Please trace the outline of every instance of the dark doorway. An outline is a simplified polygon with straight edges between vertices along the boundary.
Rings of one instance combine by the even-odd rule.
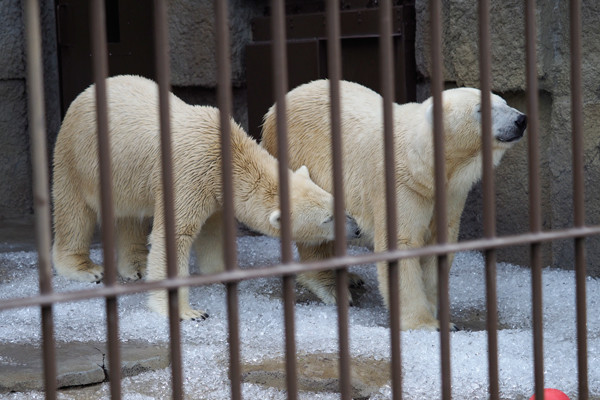
[[[290,90],[299,85],[317,79],[327,78],[327,43],[325,7],[324,2],[315,0],[307,2],[297,1],[286,1],[286,28],[288,63],[288,85]],[[378,9],[375,2],[363,0],[344,1],[340,16],[341,32],[342,74],[343,79],[359,83],[380,93]],[[253,42],[247,46],[246,55],[249,135],[259,139],[262,118],[274,101],[272,75],[271,42],[271,20],[269,15],[253,19]],[[415,15],[414,4],[410,2],[396,2],[392,9],[394,66],[395,70],[395,97],[398,104],[416,100],[416,72],[414,47],[415,33]]]
[[[153,18],[153,2],[149,1],[123,0],[106,0],[106,24],[109,70],[109,75],[130,74],[140,75],[153,79],[155,75],[154,61]],[[91,53],[90,18],[89,13],[90,5],[88,1],[80,0],[56,0],[57,19],[57,30],[59,53],[59,63],[61,86],[61,107],[63,115],[74,98],[82,91],[93,82],[92,76]]]

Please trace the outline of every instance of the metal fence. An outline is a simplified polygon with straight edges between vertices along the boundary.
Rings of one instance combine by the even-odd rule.
[[[437,232],[438,244],[408,251],[391,247],[385,252],[348,257],[344,237],[339,83],[341,78],[339,0],[327,1],[328,62],[330,79],[336,234],[335,258],[301,265],[293,261],[290,228],[284,96],[287,92],[284,0],[272,0],[273,67],[275,72],[275,97],[279,105],[277,119],[279,128],[280,190],[282,217],[281,245],[282,263],[272,268],[243,271],[237,268],[230,139],[231,93],[227,1],[215,0],[218,74],[218,103],[221,111],[226,271],[215,275],[178,278],[175,270],[173,190],[168,109],[169,74],[166,6],[165,0],[155,0],[155,30],[157,79],[159,86],[162,157],[167,240],[168,278],[161,281],[121,285],[117,283],[114,255],[114,236],[111,228],[102,231],[105,269],[104,285],[94,289],[63,293],[53,292],[50,256],[51,233],[46,140],[44,119],[41,50],[40,14],[38,0],[27,0],[25,4],[30,125],[34,180],[37,249],[39,258],[40,296],[2,301],[0,309],[39,305],[42,315],[45,392],[48,399],[57,398],[56,365],[52,310],[55,303],[99,297],[106,299],[110,391],[113,399],[121,398],[120,354],[118,336],[117,297],[123,295],[153,289],[167,289],[169,293],[170,347],[173,398],[182,399],[184,394],[177,288],[223,282],[227,287],[231,391],[232,399],[241,399],[240,347],[237,284],[240,280],[271,276],[283,276],[285,327],[287,392],[290,399],[297,398],[296,349],[294,335],[294,274],[310,270],[335,269],[337,274],[339,328],[340,390],[343,400],[351,397],[347,293],[347,266],[382,261],[389,261],[391,293],[390,310],[392,391],[394,400],[402,397],[400,330],[397,279],[400,259],[434,255],[438,257],[442,391],[443,399],[451,399],[449,333],[448,254],[455,251],[477,250],[485,252],[487,299],[487,327],[489,351],[489,398],[499,399],[496,284],[496,250],[501,247],[529,244],[531,254],[535,392],[538,399],[543,398],[544,378],[541,267],[541,243],[560,239],[571,239],[575,244],[579,400],[588,398],[588,373],[585,286],[586,282],[585,237],[600,233],[600,226],[589,227],[584,224],[580,1],[570,0],[574,227],[568,229],[542,232],[541,227],[538,133],[538,92],[536,70],[536,51],[535,0],[526,0],[526,50],[528,129],[530,232],[508,237],[496,237],[491,132],[491,103],[490,0],[479,0],[480,75],[482,95],[484,238],[449,244],[445,230]],[[114,226],[110,177],[111,169],[108,148],[106,92],[107,59],[103,0],[92,0],[93,64],[96,87],[102,198],[102,226]],[[430,5],[432,75],[431,84],[434,104],[435,206],[436,226],[446,226],[444,146],[441,101],[443,85],[442,62],[441,0],[431,0]],[[391,51],[391,3],[379,0],[380,20],[381,93],[384,99],[386,185],[388,221],[388,236],[395,236],[395,203],[393,185],[393,142],[392,109],[394,80]]]

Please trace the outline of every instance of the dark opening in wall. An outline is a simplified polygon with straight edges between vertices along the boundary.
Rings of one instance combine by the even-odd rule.
[[[105,4],[106,10],[106,20],[107,42],[110,43],[119,43],[120,41],[119,9],[119,0],[106,0]]]

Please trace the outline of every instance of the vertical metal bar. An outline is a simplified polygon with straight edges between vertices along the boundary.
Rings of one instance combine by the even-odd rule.
[[[272,57],[274,76],[274,96],[276,100],[276,114],[279,184],[281,220],[281,228],[280,232],[281,242],[282,264],[292,262],[291,230],[291,213],[289,191],[288,166],[289,165],[287,131],[286,106],[286,94],[288,90],[286,38],[285,25],[285,5],[283,0],[271,0],[272,14],[272,32],[273,44]],[[288,275],[283,277],[284,315],[286,355],[286,383],[288,399],[293,400],[297,399],[297,375],[296,354],[294,308],[295,304],[295,281],[294,276]]]
[[[286,263],[292,260],[289,187],[288,170],[289,161],[288,152],[286,106],[286,94],[288,90],[287,77],[287,60],[285,22],[285,17],[284,13],[285,5],[283,0],[272,0],[272,31],[273,45],[272,58],[274,74],[274,93],[276,101],[276,113],[277,143],[279,166],[279,186],[281,221],[281,228],[280,232],[281,240],[282,262]]]
[[[535,17],[536,9],[536,0],[525,0],[526,8],[525,28],[526,34],[526,64],[527,86],[528,139],[529,177],[529,195],[530,229],[533,233],[541,232],[541,191],[539,173],[538,100],[537,66],[536,45],[537,38]],[[542,309],[541,242],[531,243],[530,249],[531,255],[532,283],[533,324],[535,394],[537,399],[543,399],[544,380],[543,361],[543,314]]]
[[[484,238],[493,238],[496,234],[495,181],[493,163],[493,146],[491,104],[491,50],[490,27],[490,0],[479,0],[479,58],[481,99],[482,133],[483,193],[483,206]],[[488,332],[488,359],[489,391],[490,399],[495,400],[499,399],[498,352],[497,327],[498,329],[497,309],[496,270],[497,254],[495,249],[485,250],[486,277],[487,328]]]
[[[387,250],[397,250],[397,224],[395,169],[395,154],[393,106],[395,97],[392,33],[392,12],[390,0],[382,0],[379,5],[380,31],[380,58],[381,92],[383,99],[384,147],[387,230]],[[402,377],[400,316],[399,275],[399,262],[395,260],[389,262],[389,272],[391,355],[392,399],[397,400],[402,399]]]
[[[112,188],[111,153],[109,134],[106,78],[108,74],[107,45],[106,40],[105,5],[103,0],[94,0],[91,5],[91,29],[93,72],[95,87],[98,136],[98,147],[100,178],[101,208],[101,217],[104,269],[104,285],[113,286],[117,284],[117,278],[115,252],[113,195]],[[106,298],[108,355],[109,365],[109,379],[112,399],[121,399],[121,362],[118,332],[118,319],[117,300],[116,296],[110,296]]]
[[[343,172],[341,122],[341,100],[340,96],[341,64],[341,36],[339,2],[334,0],[328,0],[326,5],[327,23],[327,52],[328,72],[330,87],[330,93],[332,152],[333,185],[334,205],[335,233],[334,256],[342,256],[346,254],[345,222],[345,213],[343,183]],[[336,270],[336,284],[338,315],[339,352],[340,364],[340,390],[342,399],[350,399],[351,395],[349,339],[348,326],[348,272],[346,268]]]
[[[572,142],[574,223],[574,227],[584,227],[585,221],[584,163],[583,154],[584,147],[583,138],[583,110],[581,67],[582,56],[581,31],[581,2],[577,0],[570,0],[571,73]],[[588,380],[587,347],[587,321],[586,298],[586,272],[585,237],[577,237],[575,242],[576,299],[577,311],[578,368],[578,398],[585,399],[589,397]]]
[[[159,106],[160,124],[161,166],[162,166],[161,175],[163,187],[163,197],[167,278],[176,278],[178,271],[177,264],[176,239],[174,188],[173,176],[172,147],[170,124],[170,106],[169,102],[170,88],[170,74],[168,36],[167,7],[165,0],[154,0],[154,26],[156,77],[158,85]],[[170,350],[172,377],[172,393],[174,399],[182,399],[184,394],[183,387],[181,341],[179,299],[178,288],[168,290],[169,312]]]
[[[230,118],[232,105],[231,94],[231,79],[230,46],[228,18],[228,2],[224,0],[215,0],[217,71],[218,88],[217,93],[220,115],[223,193],[224,234],[225,250],[224,258],[227,271],[237,270],[236,237],[236,228],[234,216],[233,191],[232,155],[231,134],[231,123]],[[239,310],[237,290],[238,282],[229,282],[227,286],[227,296],[230,366],[231,392],[232,399],[236,400],[241,399],[241,377],[240,354],[239,325]]]
[[[35,227],[36,247],[38,255],[38,267],[40,290],[40,294],[50,294],[52,290],[52,270],[50,258],[51,236],[50,200],[48,179],[49,175],[46,142],[46,126],[45,121],[41,34],[39,4],[37,0],[28,0],[25,4],[27,67],[28,107],[33,177],[33,193],[35,217]],[[46,399],[56,400],[57,378],[53,317],[51,305],[41,307],[44,376]]]
[[[446,179],[444,133],[442,116],[442,97],[443,83],[442,60],[442,33],[441,0],[432,0],[430,4],[432,67],[431,83],[433,100],[433,123],[435,191],[435,216],[437,231],[437,240],[440,245],[448,242],[446,199],[445,183]],[[444,399],[451,399],[450,353],[449,316],[449,267],[447,254],[438,256],[438,285],[440,332],[442,383],[442,395]]]
[[[284,309],[285,336],[286,354],[286,381],[287,395],[289,400],[293,400],[297,399],[297,374],[296,353],[295,330],[295,281],[294,276],[286,275],[283,279]]]

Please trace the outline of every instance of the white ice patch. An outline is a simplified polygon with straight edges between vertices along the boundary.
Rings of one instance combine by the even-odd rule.
[[[185,322],[181,324],[185,393],[192,398],[200,394],[203,399],[223,399],[229,397],[226,290],[222,284],[191,288],[191,304],[209,312],[210,318],[202,322]],[[502,329],[498,333],[501,398],[528,398],[533,392],[533,365],[530,270],[501,262],[497,268],[498,314]],[[577,346],[575,326],[575,298],[574,273],[570,271],[543,269],[544,327],[544,365],[546,386],[559,388],[575,399],[577,391]],[[240,331],[242,358],[248,362],[284,354],[283,327],[283,310],[280,278],[264,278],[239,283]],[[387,313],[377,291],[377,279],[374,266],[359,266],[351,269],[365,278],[366,291],[349,311],[351,355],[389,360],[390,343]],[[439,335],[435,332],[411,331],[402,333],[403,386],[405,399],[440,398]],[[462,331],[451,334],[452,389],[454,398],[485,399],[487,395],[488,376],[487,335],[485,331]],[[61,303],[54,306],[55,337],[60,342],[106,340],[105,306],[103,298],[71,303]],[[296,307],[297,352],[338,352],[336,308],[316,302],[300,302]],[[485,316],[485,279],[484,260],[479,253],[457,253],[451,273],[450,284],[451,312],[455,315],[473,309]],[[147,310],[144,293],[119,298],[120,336],[123,341],[143,340],[160,345],[168,344],[168,320]],[[0,253],[0,300],[33,295],[39,293],[36,253]],[[0,311],[0,342],[41,344],[40,309],[32,308]],[[600,396],[600,315],[593,311],[600,308],[600,281],[589,277],[587,281],[588,315],[589,384],[591,396]],[[277,239],[248,236],[237,239],[240,268],[255,268],[279,263],[280,245]],[[123,379],[123,398],[137,400],[170,397],[170,371],[162,370]],[[244,398],[286,399],[285,392],[252,384],[243,384]],[[53,277],[55,291],[69,291],[93,288],[95,284],[70,281],[60,277]],[[43,393],[0,394],[0,399],[43,399]],[[329,394],[300,393],[300,399],[336,399],[339,395]],[[96,398],[108,398],[110,394],[107,383],[94,388]],[[391,389],[387,384],[372,399],[388,399]],[[59,399],[69,399],[74,393],[60,392]],[[91,256],[99,262],[102,253],[95,249]],[[353,254],[364,250],[350,249]]]

